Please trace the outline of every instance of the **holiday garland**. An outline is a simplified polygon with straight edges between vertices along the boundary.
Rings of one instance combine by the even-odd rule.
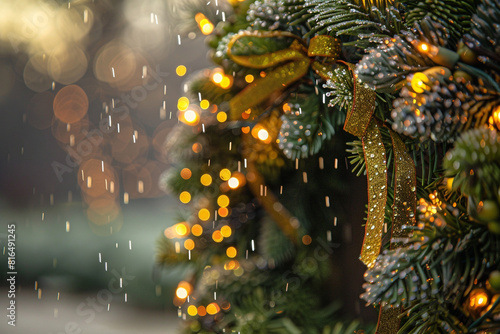
[[[320,296],[333,267],[327,259],[339,237],[331,226],[343,212],[335,199],[342,196],[343,183],[333,156],[342,156],[342,143],[350,140],[351,163],[359,174],[366,173],[368,200],[365,238],[360,258],[367,266],[364,300],[370,305],[381,306],[377,333],[496,333],[500,328],[500,247],[500,62],[499,1],[372,1],[267,0],[236,2],[229,20],[221,20],[209,42],[216,68],[204,70],[192,78],[189,85],[192,96],[190,105],[179,105],[179,125],[165,146],[175,166],[165,175],[165,183],[192,211],[166,230],[160,243],[159,262],[166,265],[187,264],[187,278],[179,283],[174,300],[180,315],[189,319],[187,333],[347,333],[369,331],[370,326],[340,321],[337,304],[326,305]]]

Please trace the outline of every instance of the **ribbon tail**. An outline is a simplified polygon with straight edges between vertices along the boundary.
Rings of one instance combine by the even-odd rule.
[[[256,80],[250,84],[229,101],[232,119],[237,119],[241,118],[241,114],[247,110],[267,100],[274,93],[282,90],[305,75],[309,68],[310,62],[309,58],[303,56],[302,59],[296,62],[290,62],[279,67],[267,73],[265,77]]]
[[[416,171],[414,162],[407,150],[406,146],[398,135],[390,129],[390,131],[393,147],[395,166],[395,172],[393,212],[391,248],[396,248],[402,246],[402,242],[397,239],[408,237],[409,232],[403,228],[405,225],[412,226],[416,223],[415,215],[416,211]]]
[[[398,308],[384,308],[386,309],[381,308],[379,315],[377,327],[376,334],[395,334],[398,332],[400,325],[400,320],[399,315],[403,312]]]
[[[386,155],[379,128],[376,121],[372,120],[369,124],[366,133],[362,139],[367,171],[368,189],[368,215],[365,230],[365,234],[361,254],[361,261],[370,268],[375,264],[375,261],[380,252],[385,214],[385,207],[387,200],[387,182]]]
[[[415,219],[416,205],[416,172],[414,163],[405,145],[399,136],[394,131],[390,130],[395,163],[394,188],[393,216],[391,232],[391,249],[397,248],[403,246],[402,238],[408,237],[409,232],[403,228],[406,225],[414,225],[416,221]],[[378,321],[376,334],[395,334],[399,331],[400,321],[399,315],[403,312],[401,308],[385,308],[381,307]]]

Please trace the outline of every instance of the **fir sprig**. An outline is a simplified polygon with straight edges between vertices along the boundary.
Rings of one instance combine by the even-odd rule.
[[[402,28],[402,15],[403,7],[398,1],[388,0],[371,0],[367,1],[357,0],[330,0],[326,1],[322,0],[312,0],[305,3],[313,17],[309,19],[312,29],[308,34],[334,34],[337,36],[350,36],[354,37],[354,41],[347,42],[346,45],[354,45],[361,48],[371,45],[370,38],[377,37],[392,36],[399,33]]]

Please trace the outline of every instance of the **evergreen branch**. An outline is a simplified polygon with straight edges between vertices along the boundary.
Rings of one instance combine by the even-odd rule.
[[[454,148],[447,153],[443,165],[446,170],[444,175],[454,178],[453,185],[454,190],[460,189],[461,192],[477,199],[497,198],[500,185],[500,137],[497,131],[484,129],[476,129],[465,132],[456,142]]]
[[[413,24],[421,22],[426,16],[430,16],[432,20],[442,25],[450,34],[449,43],[454,46],[461,37],[470,30],[470,20],[476,9],[475,0],[431,0],[427,1],[407,0],[405,4],[407,11],[406,20],[406,24],[411,27]]]
[[[443,309],[447,309],[458,314],[461,303],[477,281],[484,280],[486,272],[490,266],[495,267],[500,261],[499,249],[497,244],[499,237],[492,234],[484,227],[472,225],[465,217],[459,215],[459,210],[450,206],[442,206],[442,209],[421,201],[419,228],[414,230],[407,247],[386,251],[378,258],[375,266],[367,271],[366,275],[365,292],[362,296],[369,304],[379,303],[396,307],[411,307],[423,303],[427,306],[421,306],[422,313],[417,317],[410,317],[408,326],[415,326],[419,318],[423,321],[422,328],[437,323],[429,315],[426,310],[430,303],[440,304]],[[479,253],[493,262],[487,264],[479,259]],[[456,323],[445,321],[450,326]]]
[[[361,48],[371,45],[369,38],[375,35],[380,36],[392,36],[399,33],[401,29],[402,15],[402,6],[399,2],[391,0],[372,0],[368,1],[356,0],[349,1],[347,0],[330,0],[326,1],[322,0],[312,0],[307,3],[309,11],[313,16],[308,19],[313,29],[307,34],[324,34],[333,33],[337,36],[354,36],[357,38],[356,45]]]

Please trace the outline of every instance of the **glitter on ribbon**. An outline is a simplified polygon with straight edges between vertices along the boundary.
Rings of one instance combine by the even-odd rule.
[[[269,69],[263,77],[255,80],[233,98],[230,102],[231,115],[233,119],[238,119],[243,112],[269,99],[273,94],[282,90],[306,75],[310,67],[324,79],[328,79],[328,67],[309,57],[326,57],[327,63],[333,63],[340,54],[341,48],[340,40],[331,36],[315,36],[307,49],[304,41],[297,36],[287,32],[276,31],[278,32],[243,32],[234,36],[228,44],[227,51],[228,57],[238,64],[246,67],[258,69]],[[233,53],[233,46],[242,37],[258,38],[293,38],[288,48],[263,54],[242,55]]]
[[[367,132],[367,128],[369,124],[375,109],[375,103],[376,95],[375,91],[365,87],[357,81],[357,76],[354,71],[355,69],[355,65],[347,62],[339,61],[341,63],[347,65],[353,76],[353,84],[354,88],[353,95],[353,99],[354,103],[352,109],[348,112],[344,126],[344,130],[354,135],[361,137]]]
[[[379,128],[375,120],[370,120],[366,133],[362,139],[367,171],[368,187],[368,215],[365,230],[365,234],[361,254],[361,261],[370,268],[374,265],[376,259],[380,252],[381,246],[385,212],[385,207],[387,199],[387,182],[386,155]]]
[[[416,173],[414,161],[409,154],[405,145],[399,136],[391,130],[390,132],[393,146],[395,165],[394,200],[392,209],[393,209],[392,235],[391,240],[394,238],[395,242],[391,242],[391,248],[396,248],[402,246],[398,239],[408,237],[408,231],[403,228],[405,225],[410,226],[415,225],[416,200]]]
[[[379,317],[377,327],[376,334],[395,334],[399,331],[400,321],[399,315],[401,314],[401,310],[398,308],[386,308],[380,310]]]
[[[391,234],[391,249],[397,248],[402,246],[401,238],[408,237],[408,231],[403,228],[406,225],[415,225],[416,199],[416,172],[413,160],[409,154],[405,145],[399,136],[394,131],[390,130],[395,163],[394,188],[393,216]],[[380,310],[376,334],[395,334],[399,331],[400,321],[399,315],[403,311],[399,308],[386,308],[382,307]]]

